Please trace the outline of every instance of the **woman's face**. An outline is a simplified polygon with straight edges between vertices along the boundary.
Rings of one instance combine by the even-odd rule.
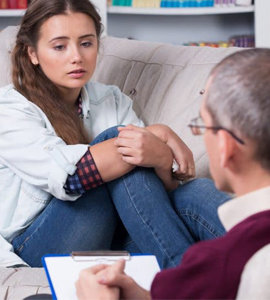
[[[81,13],[70,13],[66,15],[57,15],[52,17],[45,21],[40,30],[39,39],[36,50],[30,47],[28,50],[29,56],[33,64],[39,64],[45,74],[59,89],[61,95],[70,99],[75,96],[75,101],[81,89],[92,76],[95,69],[98,50],[98,42],[94,22],[88,15]]]

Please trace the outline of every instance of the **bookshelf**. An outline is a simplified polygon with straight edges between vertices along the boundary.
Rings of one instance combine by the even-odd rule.
[[[217,8],[213,7],[205,8],[187,8],[183,9],[171,8],[143,8],[121,7],[113,6],[107,8],[107,14],[119,14],[154,15],[195,15],[228,14],[239,13],[254,12],[254,6],[246,7],[231,7]],[[0,17],[20,17],[24,15],[25,9],[0,9]]]
[[[115,14],[148,15],[180,15],[178,16],[185,15],[211,15],[226,14],[243,13],[254,12],[254,6],[244,7],[229,7],[217,8],[213,7],[199,8],[142,8],[122,7],[112,6],[108,7],[107,14]]]
[[[256,47],[266,47],[270,48],[270,39],[267,28],[270,28],[270,20],[269,16],[270,8],[270,0],[256,0],[254,6],[246,7],[229,7],[215,8],[211,7],[203,8],[152,8],[112,7],[107,7],[107,0],[91,0],[99,9],[107,34],[119,37],[129,37],[135,34],[134,38],[151,41],[175,43],[181,44],[181,41],[174,41],[176,37],[183,35],[184,31],[188,31],[186,34],[190,41],[203,40],[207,40],[209,37],[213,39],[225,39],[235,34],[256,34]],[[26,10],[20,10],[4,9],[0,11],[0,28],[2,29],[7,26],[12,25],[18,25],[21,18]],[[158,33],[163,27],[165,32]],[[162,40],[162,36],[166,36],[167,40]]]
[[[158,41],[158,35],[165,38],[160,42],[167,42],[179,44],[189,41],[195,42],[205,40],[216,41],[228,39],[231,35],[251,34],[255,34],[256,38],[256,47],[266,47],[270,48],[270,38],[266,29],[270,27],[270,20],[269,16],[270,8],[270,0],[255,0],[254,6],[243,7],[239,6],[233,7],[222,7],[218,8],[214,7],[198,8],[152,8],[112,7],[108,7],[107,11],[108,23],[108,34],[123,37],[128,37],[127,27],[129,23],[130,36],[134,35],[138,40],[138,32],[140,31],[143,40],[147,40],[147,35],[144,31],[149,31],[149,36],[152,41]],[[161,28],[160,33],[153,33],[157,27]],[[122,30],[116,25],[122,22]],[[168,40],[168,35],[172,36],[172,40]],[[142,24],[145,24],[145,29],[143,30]],[[182,40],[178,38],[182,34]],[[167,27],[163,31],[162,27]]]

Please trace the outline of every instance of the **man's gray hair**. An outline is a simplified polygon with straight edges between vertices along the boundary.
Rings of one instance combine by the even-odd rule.
[[[211,72],[211,83],[206,96],[206,107],[213,119],[213,126],[221,126],[232,131],[243,140],[247,139],[255,142],[256,146],[255,157],[265,169],[270,170],[270,76],[270,49],[250,49],[237,52],[227,57],[218,64]]]

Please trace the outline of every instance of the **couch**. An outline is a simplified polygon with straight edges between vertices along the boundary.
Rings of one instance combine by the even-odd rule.
[[[194,137],[187,126],[190,120],[198,115],[201,99],[200,90],[204,88],[210,71],[222,58],[240,49],[234,48],[206,48],[178,46],[122,39],[111,37],[104,37],[101,43],[97,67],[93,79],[106,84],[113,84],[119,86],[122,91],[134,100],[134,108],[138,115],[146,124],[161,123],[169,125],[186,143],[193,151],[196,165],[197,177],[209,177],[208,161],[201,137]],[[33,294],[50,293],[46,277],[42,268],[34,268],[8,269],[0,268],[0,300],[14,299],[18,300]],[[0,81],[1,87],[11,82],[10,56],[17,31],[17,27],[8,27],[0,33],[0,62],[1,66]]]

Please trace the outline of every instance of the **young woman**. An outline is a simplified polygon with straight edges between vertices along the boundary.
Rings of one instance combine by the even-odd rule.
[[[194,163],[191,152],[178,136],[165,125],[153,125],[145,128],[132,109],[132,101],[117,88],[90,81],[95,69],[101,31],[100,18],[92,4],[87,0],[34,0],[26,12],[18,33],[13,54],[13,84],[0,89],[0,134],[1,138],[0,157],[0,205],[1,209],[0,234],[0,266],[14,266],[20,265],[41,266],[41,256],[47,253],[68,253],[75,250],[126,249],[132,252],[150,252],[156,255],[162,267],[177,265],[183,253],[197,238],[190,228],[189,219],[181,218],[175,212],[165,189],[172,190],[178,186],[178,179],[186,179],[195,176]],[[192,182],[174,191],[170,197],[178,211],[178,203],[199,202],[198,196],[214,193],[218,205],[229,197],[216,191],[211,181],[201,180]],[[172,164],[174,158],[181,167],[172,177]],[[219,232],[213,234],[223,234],[222,225]],[[128,125],[118,129],[117,125]]]

